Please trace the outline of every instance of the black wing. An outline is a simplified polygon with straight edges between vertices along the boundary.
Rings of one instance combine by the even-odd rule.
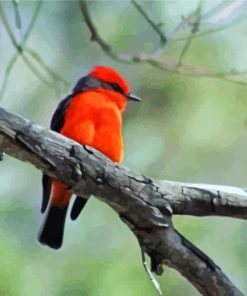
[[[68,107],[70,102],[73,97],[73,95],[69,95],[59,103],[59,104],[53,115],[50,126],[52,131],[60,132],[64,124],[64,115],[67,108]],[[43,175],[42,180],[43,192],[41,209],[41,213],[45,212],[49,202],[51,190],[51,186],[52,184],[51,179],[48,175],[44,174]],[[77,196],[73,205],[71,213],[71,219],[73,220],[77,219],[77,218],[84,207],[87,201],[88,200]]]
[[[50,126],[53,131],[60,132],[63,126],[64,122],[64,115],[67,108],[73,96],[69,95],[59,103],[59,104],[53,115]],[[51,179],[48,175],[44,174],[43,173],[42,181],[43,193],[42,198],[41,213],[44,213],[46,209],[49,202],[50,195],[51,189]]]
[[[60,102],[55,111],[52,118],[50,126],[51,130],[58,132],[62,129],[64,122],[64,115],[66,110],[69,105],[70,102],[73,97],[73,95],[70,95],[68,96]]]
[[[82,92],[89,89],[93,89],[101,86],[101,81],[96,78],[88,76],[86,76],[79,79],[73,89],[71,94],[61,101],[58,106],[54,113],[52,118],[50,127],[53,131],[60,132],[64,124],[64,114],[72,99],[75,94]],[[42,201],[41,212],[44,213],[46,209],[49,202],[50,195],[51,189],[51,178],[43,173],[42,183],[43,187],[43,196]],[[71,216],[72,220],[76,219],[85,205],[87,200],[80,197],[77,197],[74,204],[72,208]]]

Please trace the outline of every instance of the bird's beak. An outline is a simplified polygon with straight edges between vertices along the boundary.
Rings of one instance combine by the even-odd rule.
[[[141,102],[141,98],[140,98],[132,93],[130,93],[126,95],[126,97],[127,99],[132,101]]]

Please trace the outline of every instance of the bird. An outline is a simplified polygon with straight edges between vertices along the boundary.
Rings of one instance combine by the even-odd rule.
[[[74,140],[82,145],[88,145],[98,150],[109,158],[114,162],[119,163],[122,161],[124,147],[122,133],[122,114],[126,107],[128,101],[132,101],[141,102],[140,98],[130,92],[130,88],[127,81],[114,69],[106,66],[95,65],[87,75],[79,79],[69,95],[59,103],[55,111],[51,120],[50,128],[54,131]],[[43,194],[42,197],[41,212],[46,214],[38,235],[38,240],[41,244],[57,250],[62,246],[64,234],[65,222],[69,205],[72,195],[67,185],[56,179],[43,174],[42,179]],[[72,220],[77,219],[87,202],[88,197],[76,196],[72,207],[70,216]]]

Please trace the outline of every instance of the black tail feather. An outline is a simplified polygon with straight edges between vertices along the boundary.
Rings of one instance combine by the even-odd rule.
[[[38,236],[38,239],[41,244],[46,245],[50,247],[55,249],[59,249],[62,245],[63,241],[64,229],[66,217],[66,215],[68,208],[68,204],[66,207],[62,208],[55,206],[50,206],[48,209],[47,214]]]
[[[44,174],[43,173],[42,182],[43,192],[41,208],[41,213],[44,213],[46,209],[49,202],[51,189],[52,181],[50,177],[48,175]]]
[[[87,199],[82,198],[84,197],[77,196],[72,207],[70,216],[72,220],[73,220],[77,219],[84,207],[86,205]]]

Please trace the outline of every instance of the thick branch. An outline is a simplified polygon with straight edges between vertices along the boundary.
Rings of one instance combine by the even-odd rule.
[[[247,219],[247,194],[242,190],[234,187],[199,184],[190,184],[167,181],[161,181],[159,184],[161,192],[165,192],[165,196],[169,201],[172,207],[174,214],[200,216],[209,216],[214,215],[221,216],[225,216],[243,219]]]
[[[184,276],[204,295],[243,295],[230,281],[211,259],[204,254],[181,235],[173,228],[171,217],[171,207],[175,206],[171,202],[172,187],[162,183],[162,186],[153,180],[130,171],[122,166],[116,165],[99,152],[86,146],[81,146],[75,142],[53,132],[31,123],[27,120],[7,112],[0,107],[0,150],[21,160],[29,162],[47,174],[68,184],[73,192],[80,196],[93,194],[108,204],[119,214],[121,218],[133,231],[144,250],[151,257],[152,265],[152,270],[158,274],[162,273],[161,265],[166,264],[174,268]],[[176,196],[175,189],[173,195]]]

